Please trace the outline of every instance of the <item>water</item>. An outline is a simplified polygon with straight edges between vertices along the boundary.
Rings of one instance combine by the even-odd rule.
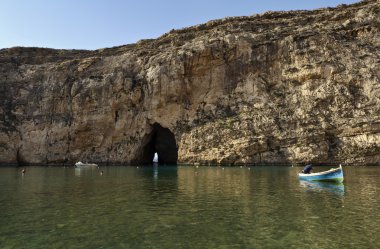
[[[274,167],[232,168],[212,167],[145,168],[139,167],[106,167],[99,169],[79,170],[72,168],[28,167],[25,175],[20,174],[20,168],[0,168],[0,248],[171,248],[380,248],[380,202],[379,198],[380,184],[380,168],[372,167],[355,168],[351,167],[344,168],[345,178],[344,184],[314,184],[297,180],[297,172],[302,168]],[[315,167],[315,171],[327,169]]]

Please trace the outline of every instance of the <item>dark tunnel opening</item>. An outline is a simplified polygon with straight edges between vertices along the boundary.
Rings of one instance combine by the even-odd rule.
[[[146,165],[152,164],[153,162],[154,155],[157,151],[158,157],[158,165],[176,165],[178,158],[178,150],[174,134],[168,129],[162,127],[160,124],[156,123],[153,126],[152,132],[149,134],[148,143],[144,146],[143,151],[142,158],[141,162]]]

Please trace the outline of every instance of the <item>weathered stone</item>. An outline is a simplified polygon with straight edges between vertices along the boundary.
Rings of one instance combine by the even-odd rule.
[[[130,45],[93,51],[32,48],[13,48],[0,50],[0,163],[33,163],[37,164],[72,163],[79,160],[103,163],[145,163],[151,161],[155,149],[170,163],[177,158],[179,163],[219,163],[223,164],[276,163],[321,163],[380,164],[380,8],[377,0],[368,0],[356,4],[312,11],[268,12],[260,15],[222,19],[180,30],[173,30],[157,39],[145,40]],[[174,139],[165,140],[173,135]]]

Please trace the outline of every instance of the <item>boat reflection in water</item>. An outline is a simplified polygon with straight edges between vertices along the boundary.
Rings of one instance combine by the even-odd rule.
[[[301,180],[299,185],[307,190],[319,192],[328,192],[337,194],[341,196],[343,196],[345,191],[344,184],[343,182],[329,182],[311,181],[307,181]]]
[[[96,167],[76,167],[74,168],[75,172],[75,176],[76,176],[80,177],[78,176],[91,175],[96,175],[98,172],[98,168]]]

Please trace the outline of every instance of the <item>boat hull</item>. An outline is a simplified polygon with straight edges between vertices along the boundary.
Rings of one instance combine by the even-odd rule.
[[[299,178],[300,180],[313,181],[319,181],[338,182],[343,182],[344,178],[343,173],[343,171],[341,167],[333,169],[331,169],[327,171],[315,173],[307,174],[299,173]]]
[[[99,165],[91,163],[87,163],[77,162],[75,165],[75,167],[79,168],[84,167],[96,167]]]

